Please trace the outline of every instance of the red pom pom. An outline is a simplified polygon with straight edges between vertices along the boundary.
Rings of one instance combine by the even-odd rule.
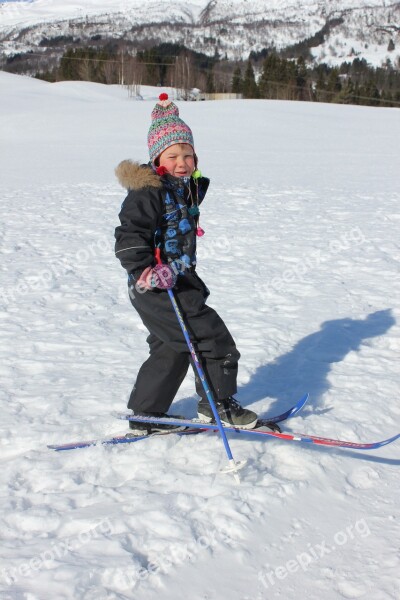
[[[159,96],[159,100],[161,101],[166,100],[168,100],[168,94],[166,93],[161,93]]]
[[[168,171],[165,166],[160,166],[156,168],[156,173],[160,176],[166,175],[168,172]]]

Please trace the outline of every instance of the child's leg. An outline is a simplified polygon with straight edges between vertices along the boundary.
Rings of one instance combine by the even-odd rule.
[[[239,358],[240,354],[231,335],[224,322],[214,310],[205,304],[205,295],[204,286],[197,276],[188,274],[174,291],[176,299],[180,305],[191,337],[201,358],[203,368],[208,378],[209,383],[216,399],[224,399],[236,393],[237,389],[236,383]],[[174,353],[185,355],[186,365],[190,355],[178,321],[167,293],[149,291],[144,294],[134,293],[131,301],[148,330],[159,340],[163,341]],[[157,361],[153,362],[151,356],[142,368],[148,368],[146,380],[155,378],[157,383],[158,378],[155,372]],[[169,378],[176,378],[170,367],[166,365],[164,370],[165,384],[170,384]],[[201,382],[197,381],[196,386],[197,391],[202,398],[206,398]],[[172,388],[177,391],[183,378]],[[140,390],[140,395],[145,393],[145,390]],[[135,392],[135,397],[139,397],[139,392]]]
[[[150,347],[150,356],[140,368],[136,381],[129,400],[128,407],[136,412],[167,412],[187,372],[189,364],[189,360],[187,355],[175,352],[172,348],[151,333],[147,339]]]
[[[240,354],[231,335],[224,322],[212,308],[205,305],[201,309],[192,314],[189,310],[186,315],[187,325],[192,338],[201,357],[202,366],[213,393],[215,399],[225,399],[237,393],[237,385],[238,363]],[[201,398],[206,399],[206,395],[202,384],[193,363],[195,376],[196,391]]]
[[[162,413],[167,412],[187,372],[189,364],[189,360],[187,355],[176,352],[151,333],[147,340],[150,347],[150,356],[140,368],[135,385],[132,391],[127,407],[135,412],[158,412]]]

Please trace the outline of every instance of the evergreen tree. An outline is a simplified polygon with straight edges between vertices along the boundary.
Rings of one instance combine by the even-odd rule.
[[[328,93],[327,102],[335,102],[342,87],[339,75],[339,69],[336,67],[330,71],[327,81],[327,85],[326,88]]]
[[[360,92],[359,84],[358,83],[354,83],[353,85],[354,89],[353,98],[353,104],[357,105],[360,104],[360,100],[359,96],[361,95]]]
[[[362,91],[362,95],[365,99],[361,103],[372,106],[380,106],[380,93],[372,79],[367,82]]]
[[[263,70],[260,78],[259,87],[261,97],[271,99],[278,97],[278,88],[275,82],[279,80],[280,74],[279,76],[281,62],[276,53],[270,53],[263,62]]]
[[[159,54],[157,52],[156,48],[151,48],[151,49],[142,51],[137,53],[137,58],[139,62],[145,63],[146,69],[146,75],[145,82],[149,85],[157,85],[162,84],[162,74],[158,65],[161,61]]]
[[[77,52],[73,49],[68,49],[64,54],[61,59],[60,64],[60,70],[61,78],[65,80],[73,80],[79,79],[76,70],[76,63],[79,62],[74,60],[77,56]]]
[[[208,71],[206,82],[206,93],[211,93],[209,94],[215,93],[215,89],[214,78],[212,71],[210,71],[209,73]]]
[[[342,88],[341,92],[337,95],[336,100],[337,102],[345,104],[355,104],[355,88],[350,76],[346,81]]]
[[[263,64],[263,70],[260,78],[259,87],[261,97],[273,99],[284,99],[291,100],[298,99],[299,94],[297,88],[298,85],[302,86],[306,84],[307,70],[303,59],[300,59],[300,69],[293,60],[281,58],[274,52],[268,55]]]
[[[240,65],[237,65],[233,73],[231,88],[232,93],[234,93],[238,94],[242,93],[243,85],[241,70],[239,66]]]
[[[244,98],[258,98],[259,94],[258,93],[258,88],[257,84],[255,80],[255,76],[253,68],[251,63],[249,59],[246,69],[243,82],[243,94]]]
[[[307,70],[304,59],[301,55],[297,61],[295,72],[296,74],[296,87],[297,91],[296,96],[298,100],[306,100],[310,99],[310,95],[307,92]]]
[[[326,65],[325,64],[317,66],[317,79],[315,88],[316,96],[317,101],[323,102],[327,102],[327,96],[326,91],[327,87],[326,78]]]

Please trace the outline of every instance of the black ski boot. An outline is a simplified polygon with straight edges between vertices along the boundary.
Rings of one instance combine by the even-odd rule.
[[[236,427],[244,429],[252,429],[256,426],[258,418],[257,414],[247,409],[242,408],[240,404],[232,397],[229,398],[215,401],[217,411],[223,425],[232,427]],[[198,404],[198,415],[199,419],[207,423],[214,421],[214,415],[208,400],[201,399]]]
[[[138,436],[149,435],[156,433],[160,433],[177,432],[186,429],[186,427],[177,425],[152,423],[136,421],[129,421],[129,426],[130,432],[128,435]],[[133,413],[132,416],[145,417],[169,418],[175,420],[184,418],[183,417],[159,412],[151,412],[147,413],[141,412],[143,413]]]

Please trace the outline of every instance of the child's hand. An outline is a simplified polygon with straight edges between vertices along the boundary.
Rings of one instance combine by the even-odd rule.
[[[153,267],[147,267],[142,273],[136,284],[141,290],[149,290],[156,288],[166,290],[173,288],[177,280],[177,276],[168,264],[160,264]]]

